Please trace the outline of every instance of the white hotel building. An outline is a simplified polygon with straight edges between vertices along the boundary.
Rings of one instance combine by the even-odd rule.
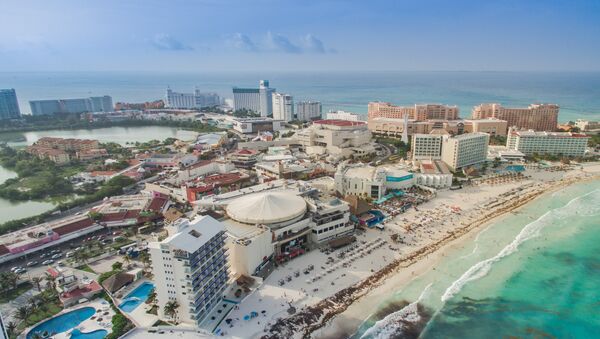
[[[442,145],[442,155],[441,160],[445,162],[452,171],[469,166],[478,164],[486,161],[488,152],[489,135],[486,133],[470,133],[458,135],[453,137],[445,136]]]
[[[320,119],[321,117],[322,109],[321,102],[315,101],[301,101],[296,104],[296,112],[295,110],[297,120],[302,121],[310,121],[316,119]]]
[[[441,160],[442,150],[443,135],[437,134],[413,134],[411,146],[412,160]]]
[[[565,132],[538,132],[531,130],[521,131],[510,128],[507,137],[507,148],[519,151],[526,155],[531,155],[535,153],[540,154],[545,154],[561,156],[584,156],[589,138],[588,136],[584,134]]]
[[[287,122],[294,120],[294,106],[293,97],[288,94],[284,94],[276,92],[272,94],[273,110],[273,119],[280,120]]]
[[[225,228],[223,224],[209,216],[202,216],[190,221],[186,219],[180,219],[168,227],[169,235],[164,241],[150,243],[148,247],[151,257],[158,304],[158,318],[170,320],[164,313],[164,308],[167,303],[173,301],[179,304],[177,311],[177,320],[190,325],[199,325],[216,305],[222,300],[229,277],[228,255],[225,246]]]

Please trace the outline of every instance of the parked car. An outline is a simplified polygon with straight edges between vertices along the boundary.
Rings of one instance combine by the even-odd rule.
[[[12,267],[10,271],[14,273],[15,271],[21,268],[22,267],[16,266],[14,267]]]
[[[62,261],[58,261],[60,262],[57,262],[57,266],[62,267],[66,266],[65,265]]]
[[[50,265],[55,262],[53,261],[55,260],[49,259],[47,260],[46,260],[43,262],[41,263],[44,265]]]
[[[75,255],[75,251],[70,251],[66,253],[66,258],[69,258]]]
[[[28,269],[22,268],[17,269],[14,273],[18,274],[22,274],[28,271],[26,270]]]
[[[61,253],[62,251],[58,249],[51,251],[52,255],[53,254]]]
[[[27,265],[29,267],[35,266],[39,264],[38,261],[30,261],[32,262],[28,262]]]
[[[52,259],[58,259],[62,257],[62,253],[56,253],[58,254],[54,254],[51,258]]]

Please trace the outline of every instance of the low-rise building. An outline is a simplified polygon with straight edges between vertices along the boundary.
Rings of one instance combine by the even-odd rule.
[[[320,155],[327,154],[339,158],[343,158],[353,156],[362,156],[374,153],[375,149],[372,143],[372,136],[365,122],[341,120],[317,120],[312,125],[307,128],[297,132],[294,136],[299,144],[304,147],[308,155]]]
[[[275,120],[270,118],[264,117],[254,117],[252,118],[234,118],[232,124],[233,122],[233,129],[238,132],[245,134],[257,134],[264,131],[277,131],[281,130],[285,128],[285,120]]]
[[[67,164],[70,160],[70,155],[66,151],[58,149],[51,148],[41,147],[34,145],[27,147],[27,152],[41,159],[47,159],[57,164]]]
[[[197,326],[205,319],[214,307],[220,304],[227,286],[229,275],[228,255],[225,245],[225,228],[223,224],[209,216],[201,216],[193,220],[181,219],[168,227],[169,237],[159,242],[151,242],[148,247],[152,261],[159,318],[171,321],[169,315],[165,314],[165,306],[169,303],[176,303],[180,306],[177,310],[178,320],[187,324]]]
[[[526,155],[540,154],[544,154],[560,156],[569,156],[573,157],[584,156],[589,138],[587,135],[579,133],[563,132],[538,132],[531,130],[519,130],[510,128],[508,133],[506,145],[508,149],[517,150]]]
[[[577,119],[575,122],[575,126],[581,130],[579,131],[589,131],[600,130],[600,121],[592,121],[581,119]]]
[[[448,188],[452,186],[453,176],[444,162],[437,160],[421,160],[419,165],[420,173],[415,175],[416,180],[416,184],[435,188],[437,189]]]
[[[231,161],[236,168],[249,169],[253,168],[257,161],[258,151],[250,149],[239,149],[229,155]]]
[[[227,132],[222,132],[220,133],[212,133],[202,134],[198,136],[194,144],[194,148],[202,150],[210,150],[217,149],[228,142]]]
[[[415,184],[414,174],[400,168],[384,167],[375,167],[362,164],[350,165],[344,163],[339,165],[334,177],[337,192],[343,196],[351,195],[366,198],[379,199],[383,197],[388,189],[401,189],[410,187]]]
[[[165,168],[184,168],[195,164],[198,160],[197,156],[192,154],[172,153],[166,154],[156,153],[145,159],[144,166],[152,167]]]
[[[464,131],[468,133],[477,133],[481,132],[486,133],[491,135],[489,136],[506,136],[508,128],[508,123],[506,120],[502,120],[495,118],[486,118],[482,119],[470,119],[464,120]]]
[[[339,110],[337,111],[329,111],[326,116],[326,119],[331,120],[340,120],[355,121],[359,121],[361,120],[359,115],[355,113],[343,111],[344,110]]]
[[[224,222],[229,239],[228,246],[231,259],[233,275],[263,275],[266,269],[276,262],[280,263],[303,254],[306,250],[336,238],[350,234],[354,231],[354,226],[349,221],[349,208],[348,204],[332,196],[322,193],[305,183],[285,180],[277,180],[266,183],[219,195],[210,196],[196,202],[199,206],[212,209],[221,208],[225,210],[228,218]]]

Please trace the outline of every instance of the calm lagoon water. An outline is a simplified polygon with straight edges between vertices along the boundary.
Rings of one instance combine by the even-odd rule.
[[[9,146],[18,147],[22,147],[30,145],[42,137],[48,136],[66,138],[96,139],[102,142],[116,142],[126,146],[126,142],[146,142],[154,139],[163,140],[170,137],[174,137],[184,140],[192,140],[197,134],[196,132],[174,128],[161,126],[148,126],[146,127],[116,127],[96,129],[64,130],[57,130],[41,131],[18,133],[0,133],[0,141],[7,142]],[[55,203],[47,201],[35,201],[13,202],[0,198],[0,223],[11,220],[23,218],[36,215],[50,210],[55,207]],[[0,183],[10,178],[17,177],[16,173],[0,166]]]
[[[600,318],[598,314],[598,301],[600,297],[600,216],[600,180],[577,185],[541,198],[522,209],[520,213],[507,215],[479,233],[474,241],[446,257],[434,270],[416,279],[410,284],[392,295],[379,307],[378,311],[394,309],[366,320],[353,337],[358,338],[420,337],[425,338],[592,338],[600,334]]]

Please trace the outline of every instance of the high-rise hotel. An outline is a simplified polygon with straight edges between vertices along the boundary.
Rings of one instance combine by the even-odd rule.
[[[497,119],[506,120],[509,127],[516,127],[519,129],[529,129],[537,131],[556,131],[558,122],[559,106],[554,104],[532,104],[525,108],[508,108],[496,103],[486,103],[474,107],[472,113],[472,119],[478,119],[495,118]]]
[[[169,236],[160,242],[153,242],[148,245],[151,256],[158,303],[158,316],[164,319],[171,319],[164,313],[165,307],[169,302],[177,302],[177,320],[191,325],[199,325],[222,299],[227,286],[229,275],[228,255],[225,246],[225,228],[220,222],[209,216],[200,216],[191,221],[184,219],[180,219],[168,228]]]
[[[21,114],[20,111],[17,99],[16,92],[14,89],[0,89],[0,120],[4,119],[8,119],[19,118]]]
[[[260,80],[259,84],[259,88],[241,88],[235,87],[233,88],[234,106],[234,110],[244,109],[258,113],[263,117],[265,117],[273,114],[273,100],[272,96],[276,89],[269,87],[269,80]]]
[[[413,106],[398,106],[385,102],[370,102],[368,105],[368,116],[369,120],[376,118],[384,118],[403,119],[406,114],[410,120],[422,121],[431,119],[450,120],[458,120],[459,110],[457,106],[450,106],[438,104],[417,104]]]

